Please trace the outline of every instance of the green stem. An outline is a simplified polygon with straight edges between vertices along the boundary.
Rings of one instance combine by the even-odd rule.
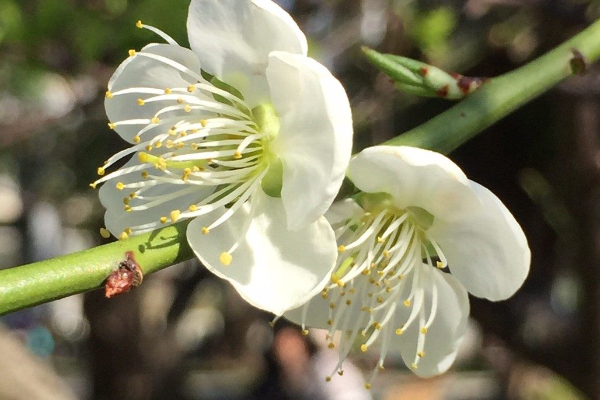
[[[0,315],[38,304],[101,287],[109,275],[118,268],[120,262],[126,259],[126,251],[132,251],[136,260],[146,275],[194,256],[185,239],[186,223],[180,223],[154,232],[58,258],[0,271]],[[461,103],[428,122],[384,144],[391,145],[409,145],[427,148],[448,153],[515,109],[572,74],[569,62],[573,57],[572,49],[578,49],[591,63],[600,57],[600,20],[576,36],[544,56],[511,73],[493,79]]]
[[[186,232],[187,222],[177,224],[146,234],[53,259],[4,270],[0,270],[0,315],[74,294],[96,289],[102,286],[109,275],[118,268],[120,262],[126,260],[126,252],[131,251],[145,275],[149,274],[182,261],[192,258],[193,254],[187,243]]]
[[[514,71],[492,79],[460,103],[440,115],[417,127],[384,143],[386,145],[406,145],[425,148],[447,154],[511,112],[573,74],[570,63],[574,56],[573,49],[578,50],[590,64],[600,58],[600,19],[580,33],[543,56]]]

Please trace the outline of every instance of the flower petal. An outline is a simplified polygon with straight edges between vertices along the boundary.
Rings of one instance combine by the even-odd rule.
[[[113,93],[130,88],[147,88],[163,90],[167,88],[186,88],[192,83],[196,83],[194,79],[183,74],[172,66],[144,56],[137,54],[126,59],[117,69],[109,81],[108,90]],[[138,106],[138,98],[143,100],[156,95],[145,93],[128,93],[105,99],[105,109],[110,122],[139,119],[152,119],[158,110],[174,104],[174,100],[150,102],[142,106]],[[194,72],[200,73],[200,67],[198,58],[192,51],[176,45],[160,44],[150,44],[143,48],[142,52],[158,55],[169,59],[181,64]],[[133,139],[144,125],[117,125],[114,130],[129,143],[134,143]],[[149,140],[153,135],[148,131],[143,137]],[[163,129],[155,133],[165,133]],[[162,119],[168,115],[161,115]]]
[[[475,208],[472,213],[451,224],[436,220],[427,233],[437,241],[448,260],[451,271],[473,295],[495,301],[506,299],[514,294],[523,283],[529,271],[531,255],[526,238],[521,228],[510,212],[494,194],[484,187],[474,182],[470,182],[470,187],[480,202],[480,207]]]
[[[276,50],[305,55],[307,51],[306,38],[290,15],[270,0],[194,0],[190,3],[187,25],[189,39],[191,47],[199,56],[203,69],[240,91],[250,107],[269,101],[269,93],[265,73],[267,66],[269,53]]]
[[[282,197],[286,211],[289,229],[296,229],[314,221],[326,212],[337,194],[344,178],[351,154],[352,144],[352,118],[348,98],[342,86],[325,67],[314,60],[306,57],[282,52],[274,52],[270,55],[267,76],[271,90],[273,104],[280,118],[281,127],[278,135],[272,143],[272,149],[281,158],[283,165],[283,180]]]
[[[188,227],[187,235],[190,245],[203,264],[212,272],[218,276],[229,281],[245,300],[256,307],[280,315],[289,309],[297,307],[305,302],[321,290],[328,281],[337,256],[336,241],[332,230],[327,221],[323,218],[299,231],[290,231],[286,229],[285,214],[281,200],[269,197],[259,189],[251,203],[248,202],[229,219],[206,235],[201,234],[202,227],[207,226],[214,220],[214,216],[201,216],[192,221]],[[227,252],[237,240],[240,246],[233,252],[230,265],[225,266],[219,260],[222,253]]]
[[[425,292],[425,317],[429,316],[431,312],[434,286],[437,290],[437,308],[434,319],[425,335],[420,332],[421,326],[415,321],[400,335],[393,335],[389,349],[399,349],[406,365],[410,367],[417,357],[417,343],[420,336],[425,339],[423,351],[424,355],[418,362],[418,367],[412,370],[420,377],[429,377],[443,373],[449,368],[454,361],[459,346],[465,333],[470,309],[467,292],[457,279],[449,274],[425,266],[420,272],[426,283],[422,286]],[[400,326],[408,317],[412,308],[401,305],[396,309],[395,323]],[[406,284],[404,296],[408,295],[410,287]]]
[[[330,207],[325,214],[325,216],[329,223],[333,225],[338,223],[342,223],[350,219],[357,219],[364,215],[365,211],[352,199],[348,198],[334,203]]]
[[[357,187],[363,191],[369,193],[385,192],[392,195],[395,204],[398,208],[419,207],[429,212],[437,219],[452,220],[471,212],[473,207],[477,207],[478,203],[469,186],[469,181],[459,167],[446,157],[438,153],[422,149],[404,146],[397,147],[389,146],[375,146],[364,150],[351,160],[348,175]]]
[[[117,179],[111,180],[103,184],[99,191],[99,197],[102,204],[106,209],[105,218],[106,228],[117,238],[125,229],[145,224],[159,221],[162,216],[169,216],[170,212],[174,210],[186,211],[191,204],[195,204],[212,193],[215,188],[197,186],[193,193],[187,194],[168,201],[160,205],[145,210],[126,212],[124,208],[124,198],[128,197],[131,191],[117,189],[115,182],[119,181],[125,184],[141,181],[140,170],[122,176]],[[170,184],[162,184],[153,187],[143,193],[145,197],[158,197],[167,195],[186,187]],[[141,164],[135,155],[121,169],[133,167]],[[150,172],[155,175],[162,175],[161,171],[152,168]]]

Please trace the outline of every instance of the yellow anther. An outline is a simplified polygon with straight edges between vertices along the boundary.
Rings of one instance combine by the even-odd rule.
[[[373,325],[375,329],[380,330],[382,329],[382,325],[380,323],[376,322]]]
[[[349,289],[349,293],[352,294],[356,293],[355,292],[355,290],[356,289],[353,288]]]
[[[196,89],[194,85],[189,85],[191,86],[188,86],[187,90],[189,93],[193,93],[195,90]]]
[[[402,280],[403,279],[403,275],[401,274],[399,275],[398,276],[398,280]]]
[[[168,220],[169,219],[165,216],[161,216],[159,220],[161,224],[166,224]]]
[[[143,29],[143,25],[141,20],[138,20],[135,25],[136,27],[141,29],[142,27]]]
[[[207,123],[207,120],[203,120],[205,119],[201,120],[200,121],[200,125],[201,123],[202,127],[206,127]]]
[[[331,342],[328,344],[328,348],[331,349],[335,348],[335,344],[332,342]]]
[[[194,212],[198,210],[198,207],[196,205],[192,204],[193,205],[190,205],[188,209],[190,212]]]
[[[184,103],[184,99],[182,98],[178,98],[177,101],[178,104],[182,104]]]
[[[377,297],[376,301],[378,302],[376,303],[382,304],[383,302],[383,297],[379,296],[380,297]]]
[[[326,376],[325,380],[326,382],[330,382],[332,378],[331,376]]]
[[[114,130],[116,128],[116,124],[112,123],[108,123],[108,125],[109,129]]]
[[[323,299],[327,299],[328,298],[328,294],[327,292],[323,292],[321,295]]]
[[[360,347],[360,349],[362,352],[366,352],[368,349],[367,345],[366,344],[362,344]]]
[[[389,251],[385,250],[384,252],[383,250],[383,255],[385,258],[389,258],[390,256],[390,255]]]
[[[123,199],[123,203],[126,205],[128,205],[130,201],[130,198],[128,197],[124,198]]]
[[[334,324],[332,323],[335,322],[331,319],[329,319],[325,322],[328,323],[326,324],[330,326]]]
[[[411,366],[412,369],[417,369],[418,367],[419,366],[415,363],[412,363]]]
[[[168,88],[165,88],[164,91],[165,94],[170,94],[172,93],[172,89]]]
[[[105,96],[106,98],[111,99],[113,98],[113,93],[109,91],[106,91]]]
[[[97,174],[100,176],[101,176],[105,175],[105,171],[106,172],[104,168],[103,167],[99,167],[97,170]]]
[[[183,137],[187,136],[187,132],[185,131],[181,131],[179,134],[180,137]]]
[[[119,240],[123,240],[128,239],[129,235],[125,232],[122,232],[119,237]]]
[[[161,120],[157,117],[155,117],[151,119],[151,123],[154,124],[158,124],[160,121]]]
[[[345,304],[346,302],[346,305],[351,305],[352,304],[351,300],[347,299],[349,300],[346,300]]]
[[[420,330],[421,333],[423,334],[427,334],[428,330],[428,328],[426,327],[422,327]]]
[[[329,308],[331,309],[335,309],[336,305],[336,304],[332,302],[329,304]]]
[[[303,329],[301,332],[301,333],[303,336],[307,336],[309,333],[310,332],[306,329]]]
[[[125,186],[123,182],[119,182],[116,184],[116,188],[119,190],[123,190],[125,187]]]
[[[100,234],[102,238],[107,239],[110,237],[110,233],[107,229],[102,227],[101,229],[100,227]]]
[[[175,136],[176,134],[176,127],[171,127],[168,132],[169,135],[171,136]]]
[[[139,135],[135,135],[137,136],[134,136],[133,141],[134,143],[139,144],[141,141],[141,137]]]
[[[138,152],[138,158],[141,163],[146,163],[150,162],[150,155],[144,152],[140,152],[139,154]]]
[[[343,245],[340,245],[338,248],[338,250],[340,253],[345,251],[346,249],[347,248]]]
[[[382,371],[386,368],[382,365],[378,365],[377,368],[378,370]]]
[[[136,55],[136,51],[133,49],[132,49],[128,51],[129,56],[132,57]]]
[[[180,218],[181,212],[180,210],[174,210],[170,212],[170,217],[173,222],[175,222]]]
[[[343,370],[339,370],[338,372],[337,370],[337,374],[340,376],[343,376],[344,372]]]
[[[130,193],[129,197],[132,199],[133,199],[137,198],[138,194],[135,192],[131,192],[133,193]]]
[[[143,99],[139,98],[138,97],[137,102],[138,106],[143,106],[145,105],[145,101]]]
[[[189,104],[186,104],[184,107],[184,111],[188,113],[191,112],[192,108]]]
[[[401,335],[403,334],[403,330],[400,328],[399,328],[395,330],[395,334],[397,335]]]
[[[445,267],[444,263],[440,262],[442,261],[437,261],[436,263],[436,267],[439,269],[443,269]]]
[[[423,358],[425,355],[426,354],[422,351],[419,351],[417,354],[417,355],[419,358]]]
[[[236,151],[233,156],[233,158],[237,160],[242,158],[242,156],[241,152],[237,151]]]
[[[131,235],[132,233],[132,229],[128,227],[124,229],[124,231],[127,235]]]
[[[409,307],[411,305],[411,301],[407,299],[408,300],[406,300],[403,302],[404,306]]]
[[[167,148],[172,148],[174,146],[174,142],[171,140],[167,140],[165,143]]]
[[[219,258],[219,261],[225,266],[229,266],[231,263],[233,258],[232,255],[226,252],[222,252]]]
[[[148,173],[147,171],[142,171],[141,175],[143,179],[147,179],[149,174]]]
[[[382,242],[383,244],[385,240],[381,237],[377,237],[377,242],[381,244]]]
[[[154,148],[153,147],[152,145],[148,145],[144,148],[148,151],[150,151]]]
[[[131,212],[132,210],[131,206],[127,205],[125,205],[124,210],[127,212]]]
[[[193,166],[192,168],[192,172],[200,172],[201,170],[198,166]],[[203,170],[205,169],[201,169]]]
[[[371,389],[371,384],[367,382],[367,383],[364,384],[365,389],[367,389],[367,390]]]

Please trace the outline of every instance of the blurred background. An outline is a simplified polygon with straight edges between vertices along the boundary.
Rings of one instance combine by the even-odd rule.
[[[336,352],[322,347],[322,331],[303,338],[297,328],[280,321],[271,329],[270,316],[248,307],[228,285],[210,275],[194,260],[146,278],[139,289],[107,301],[101,291],[74,296],[0,318],[0,399],[22,400],[55,399],[207,400],[228,399],[543,400],[600,399],[600,69],[593,65],[587,74],[570,79],[496,124],[451,155],[470,178],[488,187],[501,198],[523,226],[534,254],[531,273],[523,288],[512,299],[498,304],[471,298],[472,319],[466,340],[453,369],[442,377],[419,380],[404,367],[399,356],[388,356],[388,366],[366,392],[363,377],[374,368],[378,354],[361,354],[352,358],[344,376],[325,382],[336,361]],[[162,29],[182,44],[187,44],[185,24],[189,0],[0,0],[0,269],[40,260],[101,244],[102,209],[95,192],[88,187],[102,161],[126,145],[108,126],[102,103],[107,81],[129,50],[160,39],[133,26],[138,19]],[[490,77],[512,70],[561,43],[600,17],[600,0],[278,0],[279,4],[291,13],[309,38],[311,55],[327,65],[343,83],[351,98],[356,133],[355,150],[380,143],[425,121],[451,106],[449,102],[398,93],[390,81],[365,62],[360,52],[361,45],[426,61],[442,68],[473,76]]]

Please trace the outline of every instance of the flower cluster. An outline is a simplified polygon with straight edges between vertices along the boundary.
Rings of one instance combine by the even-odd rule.
[[[187,230],[189,244],[203,264],[216,275],[229,281],[247,302],[306,327],[326,328],[331,339],[336,331],[345,331],[339,350],[338,373],[354,342],[360,339],[363,352],[374,345],[381,351],[377,370],[382,367],[388,351],[399,349],[406,364],[422,377],[443,373],[452,363],[465,330],[469,309],[467,293],[497,301],[511,296],[523,283],[529,268],[530,255],[524,233],[507,209],[492,193],[468,179],[456,165],[440,154],[409,147],[372,147],[350,160],[352,144],[352,120],[348,98],[342,86],[325,67],[307,56],[307,40],[290,16],[271,0],[191,0],[187,24],[191,50],[180,46],[167,34],[140,21],[136,25],[159,34],[167,44],[150,44],[139,51],[132,51],[110,79],[105,102],[110,127],[132,146],[112,156],[98,169],[101,201],[106,208],[105,221],[108,232],[122,239],[183,220],[190,220]],[[346,173],[362,193],[332,206]],[[126,157],[131,157],[121,168],[111,168]]]

